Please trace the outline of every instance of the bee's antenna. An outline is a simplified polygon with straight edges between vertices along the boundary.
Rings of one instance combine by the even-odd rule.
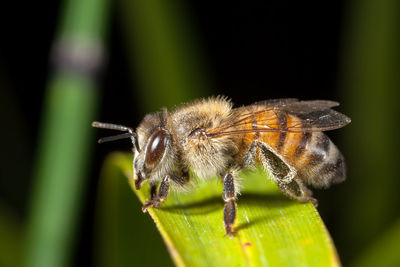
[[[124,131],[128,132],[126,133],[112,136],[100,138],[97,143],[101,143],[118,140],[126,138],[131,138],[132,142],[132,143],[138,152],[140,152],[139,143],[138,145],[137,135],[132,128],[121,125],[99,122],[96,121],[92,122],[92,127],[106,129]]]
[[[108,123],[106,123],[94,121],[93,123],[92,121],[92,127],[99,128],[108,129],[113,130],[126,131],[132,134],[132,135],[136,135],[133,130],[134,129],[121,125],[114,124]]]
[[[121,134],[107,137],[103,137],[98,140],[99,145],[101,143],[103,143],[113,141],[119,140],[121,139],[130,138],[131,136],[131,134],[129,133],[125,133]]]

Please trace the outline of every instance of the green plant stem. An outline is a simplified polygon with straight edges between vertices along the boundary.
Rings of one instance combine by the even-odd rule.
[[[11,266],[16,267],[22,265],[20,254],[22,250],[23,241],[23,226],[14,213],[10,210],[2,203],[0,203],[0,234],[1,238],[0,247],[0,266]]]
[[[398,213],[398,204],[400,200],[398,190],[400,185],[398,177],[399,169],[397,150],[400,146],[398,135],[400,128],[397,122],[400,109],[398,104],[400,81],[399,49],[400,41],[398,32],[399,26],[399,1],[393,0],[376,1],[372,0],[361,0],[347,3],[348,10],[345,36],[346,44],[344,56],[342,60],[344,76],[343,90],[349,103],[345,105],[348,109],[347,113],[352,119],[351,125],[342,131],[347,140],[346,151],[348,171],[348,180],[345,187],[347,194],[340,199],[344,202],[340,207],[340,213],[341,219],[337,220],[339,227],[338,247],[342,248],[344,260],[349,260],[356,255],[388,225],[395,219]]]
[[[58,35],[54,43],[52,56],[55,69],[48,84],[45,101],[35,168],[34,179],[30,204],[30,217],[27,231],[26,266],[50,267],[69,265],[76,225],[82,205],[82,195],[85,191],[86,179],[85,175],[87,167],[90,144],[92,144],[90,123],[93,119],[96,108],[97,96],[95,77],[102,63],[108,11],[108,0],[67,0],[64,6]]]
[[[204,57],[193,32],[195,32],[194,26],[187,14],[184,1],[178,1],[166,2],[162,0],[134,0],[118,0],[119,11],[126,40],[130,62],[134,71],[132,77],[136,78],[135,82],[138,88],[135,92],[137,99],[133,100],[144,110],[151,111],[157,110],[161,107],[171,107],[175,105],[201,96],[207,96],[210,89],[209,82],[209,75],[206,70]]]
[[[373,242],[361,253],[357,257],[350,266],[357,267],[363,267],[386,266],[400,266],[400,255],[399,251],[400,245],[400,221],[398,220],[395,224],[388,228]]]

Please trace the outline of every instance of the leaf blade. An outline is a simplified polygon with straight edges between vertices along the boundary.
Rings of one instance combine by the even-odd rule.
[[[222,185],[217,178],[209,181],[197,181],[195,188],[189,192],[171,192],[168,198],[161,208],[148,210],[163,238],[174,262],[179,266],[219,266],[223,265],[248,266],[291,266],[295,265],[320,266],[341,266],[332,240],[317,211],[310,203],[304,204],[289,200],[282,195],[270,179],[265,179],[265,174],[262,170],[258,169],[253,172],[247,172],[243,174],[244,182],[242,193],[238,200],[238,216],[236,224],[237,235],[232,238],[226,237],[222,221],[223,202],[221,197]],[[109,164],[117,164],[128,177],[130,185],[142,203],[147,199],[149,187],[145,184],[141,190],[134,190],[134,182],[131,175],[131,156],[126,155],[118,157],[118,162],[109,162]]]

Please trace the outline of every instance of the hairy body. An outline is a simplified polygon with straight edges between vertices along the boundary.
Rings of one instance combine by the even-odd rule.
[[[269,171],[282,192],[291,198],[303,202],[310,201],[317,204],[306,184],[318,187],[327,187],[331,184],[343,181],[345,177],[345,166],[343,157],[337,148],[322,131],[339,128],[350,122],[349,118],[329,108],[338,104],[330,101],[299,101],[295,99],[282,99],[265,101],[233,109],[230,101],[218,97],[200,100],[178,107],[171,111],[164,110],[160,112],[147,115],[143,120],[135,132],[127,127],[108,124],[94,123],[95,127],[128,131],[137,151],[134,158],[134,175],[136,188],[140,188],[143,181],[150,180],[151,188],[150,200],[144,204],[143,211],[150,207],[158,207],[167,197],[170,186],[178,188],[188,183],[190,179],[188,174],[189,166],[200,179],[219,176],[223,179],[224,186],[223,197],[225,201],[224,214],[224,223],[227,235],[232,235],[236,212],[235,200],[239,190],[237,181],[239,171],[259,163]]]

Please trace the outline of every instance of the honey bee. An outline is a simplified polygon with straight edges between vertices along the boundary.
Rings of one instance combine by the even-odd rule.
[[[238,183],[239,171],[250,168],[259,162],[270,173],[280,190],[290,198],[302,202],[311,202],[317,206],[317,201],[307,187],[326,188],[332,184],[344,181],[346,177],[344,158],[338,149],[322,131],[340,128],[350,123],[350,118],[330,108],[340,105],[336,102],[323,100],[301,101],[294,99],[276,99],[258,102],[248,106],[233,108],[231,102],[223,97],[212,97],[185,104],[170,111],[166,109],[156,113],[146,115],[136,131],[126,126],[97,122],[92,123],[93,127],[123,131],[127,133],[100,139],[100,143],[129,137],[132,141],[134,156],[133,165],[136,190],[140,189],[143,182],[149,179],[150,187],[150,199],[141,207],[144,213],[149,208],[157,208],[167,198],[170,187],[182,187],[190,181],[189,166],[200,179],[212,177],[221,177],[223,184],[222,198],[225,202],[223,213],[223,220],[226,234],[230,236],[234,235],[234,224],[236,216],[236,199],[239,192]]]

